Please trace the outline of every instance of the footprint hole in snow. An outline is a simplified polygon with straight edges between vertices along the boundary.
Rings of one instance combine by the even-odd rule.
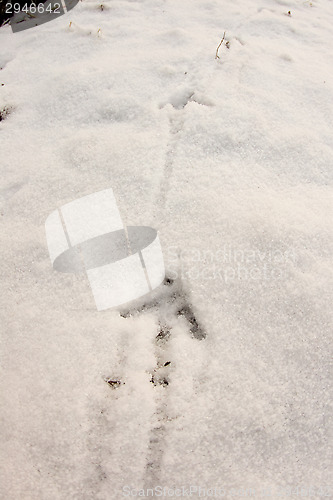
[[[182,91],[174,93],[168,100],[160,103],[159,108],[162,109],[169,104],[175,109],[180,110],[184,109],[188,103],[193,102],[203,106],[208,106],[206,107],[214,106],[214,103],[207,97],[200,93],[193,91],[186,91],[182,90]]]
[[[187,89],[177,90],[173,95],[171,95],[167,101],[161,102],[159,107],[161,109],[170,104],[176,109],[180,110],[184,108],[194,95],[195,91]]]
[[[190,325],[190,330],[193,337],[199,340],[206,338],[206,334],[202,327],[200,325],[196,318],[192,308],[189,303],[185,303],[177,312],[177,316],[184,316]]]
[[[125,382],[122,382],[122,381],[115,378],[111,378],[107,377],[108,378],[104,378],[104,380],[112,389],[116,389],[120,387],[121,385],[125,385]]]
[[[157,343],[162,343],[166,341],[167,341],[170,336],[170,330],[167,326],[163,325],[160,325],[160,329],[158,335],[157,333],[156,339]]]
[[[0,109],[0,122],[4,121],[12,112],[13,110],[13,108],[9,106],[5,106],[4,108]]]
[[[160,377],[156,374],[153,374],[150,381],[154,386],[161,386],[165,387],[169,385],[169,382],[167,378],[165,377]]]
[[[164,285],[169,286],[173,285],[173,284],[175,280],[167,276],[166,276],[163,283]]]
[[[130,308],[119,311],[121,317],[126,318],[140,314],[140,313],[154,309],[161,309],[163,320],[160,319],[160,326],[159,331],[156,337],[156,342],[162,344],[168,340],[174,320],[178,317],[184,317],[188,323],[190,332],[193,338],[200,340],[206,338],[206,333],[200,324],[196,317],[192,307],[188,300],[180,284],[167,275],[162,286],[153,293],[149,295],[149,301],[145,298],[144,302],[139,302]],[[170,321],[164,318],[170,316]]]

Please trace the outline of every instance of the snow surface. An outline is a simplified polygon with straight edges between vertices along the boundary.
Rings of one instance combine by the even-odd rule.
[[[225,498],[241,497],[251,487],[260,498],[262,488],[271,488],[271,498],[290,498],[288,486],[314,487],[312,498],[322,498],[327,493],[332,471],[330,432],[332,368],[330,342],[332,323],[332,214],[333,8],[330,0],[236,0],[228,3],[215,0],[108,0],[100,2],[84,0],[68,14],[36,28],[14,34],[8,25],[0,29],[0,109],[1,179],[0,202],[2,262],[1,270],[2,390],[2,460],[1,498],[8,500],[121,499],[126,485],[138,490],[154,486],[225,488]],[[108,187],[113,188],[123,220],[129,225],[150,225],[159,231],[168,275],[174,282],[161,288],[156,300],[143,310],[97,312],[85,276],[53,272],[47,251],[44,223],[49,214],[64,203]],[[225,30],[226,36],[216,59],[215,52]],[[196,320],[202,335],[194,335]],[[106,380],[122,382],[110,386]],[[176,314],[183,308],[191,313]]]

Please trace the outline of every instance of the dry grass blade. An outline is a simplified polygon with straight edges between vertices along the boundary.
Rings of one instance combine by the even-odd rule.
[[[219,49],[223,43],[223,42],[225,38],[225,31],[223,35],[223,36],[216,50],[215,59],[220,58],[218,54]]]

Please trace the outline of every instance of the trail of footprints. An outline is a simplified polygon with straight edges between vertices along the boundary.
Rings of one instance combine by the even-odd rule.
[[[159,484],[164,451],[166,446],[167,426],[169,420],[168,413],[168,399],[172,389],[170,381],[170,374],[173,369],[173,362],[169,347],[173,327],[177,324],[177,320],[186,321],[188,325],[188,329],[194,341],[200,341],[206,338],[206,334],[196,317],[188,297],[180,280],[173,280],[167,277],[159,291],[152,292],[149,296],[149,301],[139,304],[129,310],[122,311],[121,315],[125,318],[142,314],[148,311],[156,311],[158,315],[159,331],[154,341],[154,345],[156,362],[155,367],[150,374],[150,383],[154,385],[156,409],[149,437],[148,450],[146,457],[146,466],[144,478],[144,487],[149,488]],[[170,179],[173,173],[174,163],[180,135],[183,130],[185,116],[183,112],[188,103],[194,101],[199,104],[210,105],[205,102],[200,102],[196,97],[196,92],[188,88],[180,92],[176,92],[168,101],[161,104],[161,109],[169,102],[174,110],[169,114],[170,135],[166,150],[166,155],[155,204],[157,211],[155,209],[155,218],[162,220],[170,187]],[[112,390],[119,391],[125,382],[115,377],[109,377],[105,380]]]
[[[155,369],[151,375],[151,382],[155,385],[161,385],[166,386],[170,383],[167,378],[167,372],[166,368],[170,369],[171,363],[165,355],[172,330],[169,319],[172,318],[171,323],[174,323],[174,318],[181,317],[185,318],[189,325],[189,329],[192,337],[198,340],[202,340],[206,337],[206,333],[197,320],[195,315],[180,281],[167,278],[164,281],[162,292],[158,292],[155,297],[151,293],[150,300],[134,308],[121,312],[121,316],[125,318],[136,315],[149,310],[158,310],[160,330],[155,339],[157,364]],[[115,389],[122,385],[122,381],[111,378],[106,378],[105,380],[111,388]]]
[[[159,330],[154,340],[154,346],[156,362],[155,367],[150,374],[150,383],[154,386],[156,406],[156,411],[153,417],[153,423],[150,433],[146,459],[145,482],[145,487],[149,488],[159,483],[160,472],[164,452],[168,420],[168,398],[172,387],[169,376],[173,368],[172,355],[169,348],[169,342],[172,336],[172,330],[178,319],[188,322],[188,329],[194,341],[205,340],[206,334],[196,317],[180,281],[167,278],[160,290],[154,296],[150,295],[150,300],[126,311],[122,311],[121,315],[126,318],[152,311],[158,312]],[[106,377],[105,381],[109,386],[111,390],[119,391],[125,382],[118,377]]]
[[[168,323],[168,313],[174,317],[183,317],[187,320],[190,332],[193,339],[200,340],[204,339],[206,335],[196,318],[191,306],[181,286],[180,282],[174,284],[171,280],[167,280],[168,286],[173,290],[170,297],[169,301],[167,301],[168,306],[160,313],[160,330],[155,340],[156,363],[156,367],[152,375],[151,381],[157,388],[157,401],[156,422],[151,430],[149,442],[149,451],[147,457],[145,480],[145,488],[153,487],[160,482],[160,475],[167,430],[167,424],[169,420],[168,413],[168,398],[173,385],[169,385],[168,375],[172,369],[172,358],[168,352],[169,342],[172,335],[172,328]]]

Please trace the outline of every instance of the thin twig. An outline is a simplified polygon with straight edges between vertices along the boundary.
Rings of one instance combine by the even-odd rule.
[[[223,36],[216,50],[216,52],[215,59],[219,58],[220,60],[220,58],[218,54],[219,49],[221,46],[225,38],[225,32],[224,32]]]
[[[6,25],[10,23],[10,18],[9,18],[5,20],[4,20],[0,26],[0,27],[4,27]]]

